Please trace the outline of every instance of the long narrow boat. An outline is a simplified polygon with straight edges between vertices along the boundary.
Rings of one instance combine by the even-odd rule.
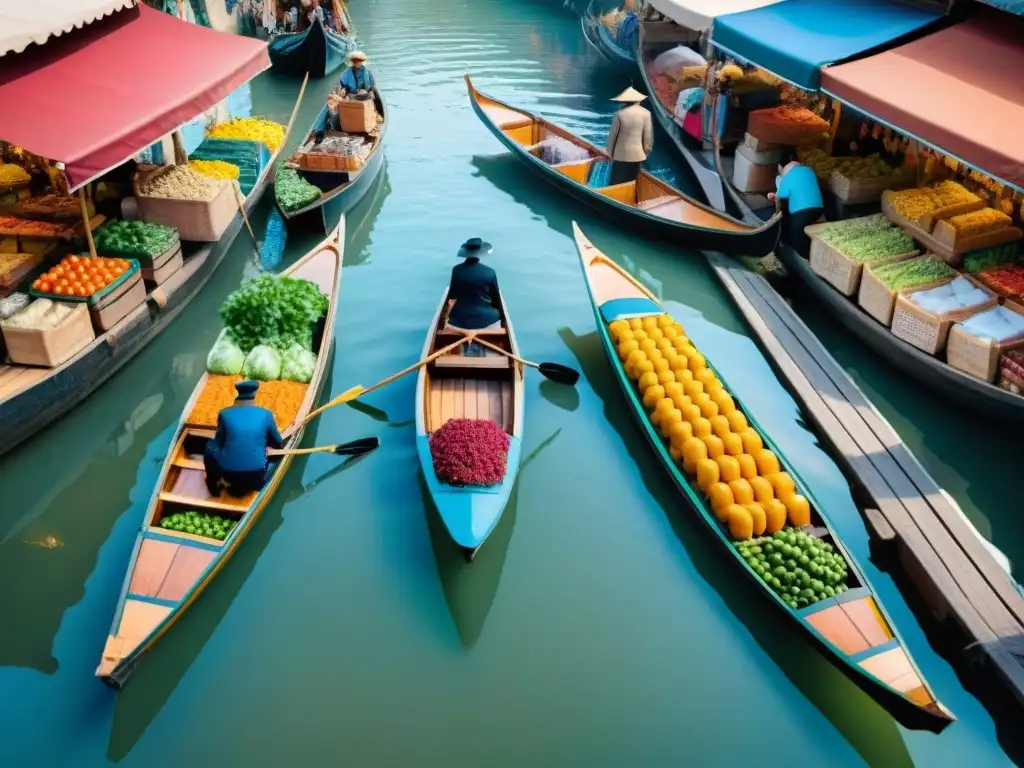
[[[319,18],[315,18],[307,29],[301,32],[279,34],[272,37],[268,45],[268,51],[273,70],[286,75],[300,76],[308,72],[311,77],[323,77],[338,68],[344,61],[347,54],[354,46],[354,41],[351,37],[338,34],[325,27]],[[344,24],[348,28],[347,17]]]
[[[362,166],[357,170],[316,170],[303,167],[292,161],[285,162],[285,167],[292,168],[307,181],[321,190],[321,197],[308,205],[290,212],[284,210],[275,196],[279,210],[289,226],[315,229],[323,226],[324,231],[330,231],[334,222],[356,205],[372,187],[383,166],[384,157],[383,146],[388,123],[387,108],[378,88],[373,88],[373,97],[376,110],[382,121],[371,135],[372,147]],[[326,105],[319,114],[297,150],[310,145],[315,138],[316,128],[325,117],[327,110]]]
[[[519,470],[522,444],[524,390],[524,374],[522,365],[497,352],[481,347],[483,355],[466,356],[464,344],[420,369],[416,388],[416,432],[417,451],[429,494],[452,538],[470,562],[496,525],[508,503]],[[429,435],[453,418],[472,419],[490,419],[499,425],[510,437],[505,478],[501,483],[492,487],[450,485],[441,481],[435,473],[429,445]],[[421,358],[460,339],[464,333],[442,324],[448,297],[447,288],[428,331]],[[477,333],[480,337],[518,356],[519,351],[507,310],[502,299],[502,328]]]
[[[0,364],[0,455],[4,454],[71,410],[98,388],[170,324],[202,288],[226,255],[243,225],[242,214],[237,213],[217,243],[182,243],[184,265],[160,285],[149,290],[145,302],[67,361],[53,368]],[[246,198],[244,205],[247,216],[257,206],[273,176],[281,149],[273,154]]]
[[[602,22],[600,13],[594,10],[594,0],[592,0],[586,11],[581,17],[581,27],[584,38],[589,45],[605,60],[625,71],[631,71],[636,65],[636,60],[633,52],[620,46],[609,28]]]
[[[729,182],[720,175],[713,150],[704,148],[701,142],[684,131],[674,114],[675,104],[665,104],[653,83],[650,68],[655,57],[663,51],[680,44],[696,46],[699,34],[671,22],[643,22],[640,28],[636,60],[656,118],[692,171],[712,207],[717,210],[735,212],[746,221],[754,223],[759,219],[766,219],[774,213],[774,208],[765,195],[737,193],[743,204],[738,206],[728,193],[726,186]],[[730,156],[720,157],[723,171],[727,174],[732,174],[734,158]],[[704,82],[692,82],[692,87],[703,87]]]
[[[215,435],[209,427],[192,425],[188,419],[209,378],[204,372],[183,411],[135,543],[110,630],[96,675],[115,688],[122,685],[146,652],[176,623],[222,568],[227,563],[268,504],[288,470],[292,455],[284,455],[275,463],[263,489],[238,498],[225,493],[211,498],[206,490],[203,457],[205,443]],[[283,273],[314,282],[329,299],[314,372],[293,423],[298,423],[314,408],[324,382],[333,341],[333,332],[341,279],[344,220],[334,233]],[[223,541],[163,528],[159,524],[163,517],[193,509],[238,522]],[[304,430],[300,427],[287,440],[284,448],[295,448],[300,444]]]
[[[804,532],[829,544],[845,558],[848,568],[846,591],[795,610],[770,588],[731,542],[726,528],[719,522],[705,496],[677,465],[666,442],[661,438],[619,356],[607,326],[617,320],[665,316],[666,311],[650,291],[600,251],[584,235],[573,222],[575,240],[602,345],[633,414],[658,457],[692,509],[701,518],[734,565],[747,575],[757,590],[780,609],[837,668],[889,710],[904,726],[939,732],[955,718],[937,699],[921,674],[863,572],[834,531],[810,491],[752,415],[739,403],[735,404],[793,480],[799,493],[809,500],[812,508],[811,525]]]
[[[789,273],[794,275],[806,285],[812,295],[838,323],[883,357],[886,362],[895,366],[914,380],[927,386],[942,396],[971,410],[985,414],[997,420],[1024,423],[1024,397],[951,367],[944,360],[926,353],[893,335],[891,331],[866,313],[853,301],[841,294],[812,271],[807,261],[789,246],[781,244],[776,253]]]
[[[678,245],[693,249],[723,252],[727,255],[761,257],[773,251],[778,239],[781,217],[777,215],[757,227],[746,224],[696,201],[644,170],[640,170],[635,181],[609,186],[591,186],[596,180],[598,164],[611,161],[604,150],[524,110],[518,110],[478,92],[467,74],[465,78],[473,110],[491,132],[519,159],[542,174],[544,178],[577,199]],[[541,158],[544,142],[549,139],[562,139],[587,152],[587,159],[550,166]]]

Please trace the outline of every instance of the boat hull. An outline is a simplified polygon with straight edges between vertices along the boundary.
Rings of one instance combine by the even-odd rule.
[[[282,74],[294,76],[301,76],[308,72],[311,77],[323,77],[335,70],[343,64],[348,53],[354,46],[352,39],[327,30],[318,18],[304,32],[280,34],[271,39],[268,46],[268,52],[273,70]]]
[[[637,64],[636,59],[632,52],[619,46],[608,29],[600,20],[598,16],[593,10],[593,2],[586,12],[581,17],[581,26],[584,38],[603,60],[624,73],[632,73]]]

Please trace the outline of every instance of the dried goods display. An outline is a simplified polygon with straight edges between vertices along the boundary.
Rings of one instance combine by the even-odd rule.
[[[1013,264],[986,269],[977,273],[976,278],[997,293],[1005,297],[1018,299],[1024,297],[1024,266]]]
[[[873,276],[893,293],[910,288],[957,276],[957,272],[939,259],[930,255],[920,257],[879,266],[872,269]]]
[[[196,171],[206,176],[216,179],[238,180],[240,173],[239,166],[220,160],[203,160],[190,160],[189,166]]]
[[[309,385],[292,381],[275,380],[262,382],[256,394],[255,404],[271,411],[278,429],[283,430],[294,421],[304,399]],[[187,423],[197,426],[214,428],[217,424],[217,417],[222,409],[232,406],[237,396],[237,392],[234,385],[243,379],[239,376],[209,375],[202,391],[187,419]]]
[[[206,176],[187,166],[171,166],[152,175],[140,185],[140,195],[186,200],[207,201],[213,200],[221,189],[220,182]]]
[[[1024,317],[1003,306],[997,306],[987,311],[979,313],[959,324],[959,329],[968,334],[980,339],[986,339],[999,343],[1024,337]]]
[[[65,321],[75,309],[74,305],[69,303],[54,301],[44,298],[38,298],[2,322],[5,327],[13,328],[39,330],[50,330],[55,328]]]
[[[236,119],[215,125],[206,135],[211,138],[238,139],[261,142],[266,145],[271,152],[276,152],[283,142],[284,138],[284,126],[272,121],[261,118],[248,117]]]
[[[989,301],[990,294],[973,284],[966,278],[961,276],[944,285],[908,294],[908,299],[922,309],[934,315],[942,315],[980,305]]]

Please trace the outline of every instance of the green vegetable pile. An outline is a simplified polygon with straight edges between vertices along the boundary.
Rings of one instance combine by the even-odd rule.
[[[162,253],[179,243],[178,231],[171,227],[143,221],[112,220],[104,225],[95,232],[95,243],[98,253],[105,256],[126,258],[151,257]]]
[[[312,350],[312,335],[317,322],[326,312],[330,301],[314,283],[302,279],[264,274],[246,281],[226,298],[219,312],[232,338],[245,355],[260,344],[283,350],[297,344],[308,350]]]
[[[321,190],[303,178],[293,169],[286,169],[279,170],[275,178],[275,196],[282,209],[287,212],[296,211],[318,200],[321,195]]]
[[[884,258],[908,253],[916,249],[914,242],[901,228],[889,228],[883,230],[866,233],[845,243],[839,250],[853,260],[862,263],[867,263]]]
[[[979,272],[987,268],[1017,262],[1020,256],[1018,242],[1012,242],[975,251],[965,254],[963,258],[963,264],[964,270],[970,273]]]
[[[176,513],[161,519],[160,524],[161,528],[182,532],[219,540],[224,540],[237,525],[237,521],[190,510],[182,513]]]
[[[893,293],[909,288],[933,282],[947,277],[955,278],[958,273],[932,254],[903,261],[886,264],[872,269],[874,276]]]
[[[833,545],[800,531],[788,527],[770,536],[736,542],[737,551],[757,574],[793,609],[799,609],[847,591],[848,566],[844,558]]]
[[[835,222],[830,224],[819,232],[818,236],[829,245],[842,251],[842,244],[867,234],[889,229],[892,225],[883,215],[877,214],[871,216]]]

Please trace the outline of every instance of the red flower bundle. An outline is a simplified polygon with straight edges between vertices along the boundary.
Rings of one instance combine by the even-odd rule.
[[[429,436],[429,444],[436,474],[441,481],[454,485],[467,485],[490,486],[499,484],[505,476],[510,439],[503,429],[493,421],[484,419],[451,419]]]

